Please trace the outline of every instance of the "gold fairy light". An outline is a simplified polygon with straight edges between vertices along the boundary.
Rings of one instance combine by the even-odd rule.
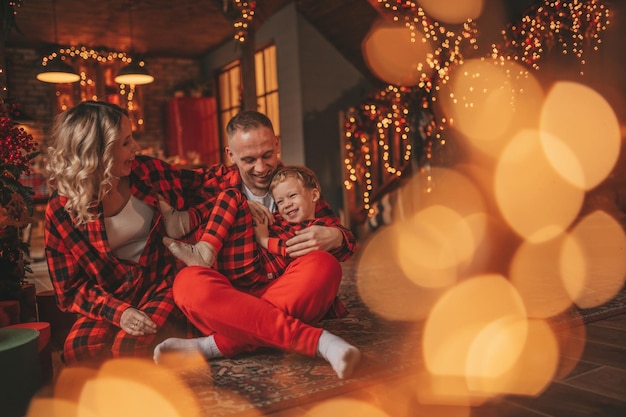
[[[235,31],[234,39],[242,43],[246,41],[249,26],[254,16],[256,7],[256,1],[238,0],[233,0],[235,5],[239,10],[239,15],[233,24]]]
[[[603,0],[545,0],[540,4],[530,8],[517,25],[510,25],[502,31],[503,41],[501,45],[492,44],[492,54],[493,59],[503,58],[523,62],[538,71],[542,59],[547,52],[553,49],[558,49],[564,55],[571,55],[577,58],[582,66],[586,64],[587,47],[593,52],[597,52],[602,42],[601,33],[606,30],[610,22],[610,11]],[[585,73],[581,68],[580,74]]]
[[[359,193],[363,208],[368,215],[373,215],[372,198],[380,185],[395,177],[401,177],[411,157],[413,148],[411,135],[410,120],[415,116],[414,112],[422,110],[422,104],[407,106],[408,102],[415,101],[416,90],[391,85],[373,95],[369,102],[357,108],[352,108],[347,112],[344,129],[345,151],[344,165],[345,169],[344,188]]]
[[[423,71],[420,77],[421,88],[430,88],[433,84],[438,90],[438,84],[447,82],[449,69],[451,65],[463,63],[463,49],[477,50],[477,28],[475,23],[472,19],[468,19],[461,25],[458,33],[446,28],[437,21],[431,19],[415,1],[409,1],[377,0],[379,4],[391,13],[394,21],[403,23],[411,31],[411,42],[417,42],[417,33],[421,33],[424,39],[431,41],[436,47],[432,53],[428,55],[426,61],[430,70],[434,70],[435,80],[431,80],[430,72]]]
[[[417,158],[420,172],[429,172],[440,148],[446,146],[445,130],[454,124],[453,120],[445,117],[437,118],[431,106],[439,101],[438,94],[449,80],[452,66],[464,64],[464,53],[478,49],[476,23],[469,19],[461,25],[459,33],[447,29],[438,22],[430,19],[414,0],[376,0],[392,16],[394,21],[403,23],[411,32],[411,41],[418,41],[417,33],[437,46],[428,56],[418,84],[412,88],[389,86],[368,98],[364,104],[348,111],[344,128],[345,152],[345,188],[361,195],[364,212],[371,216],[376,212],[370,203],[378,188],[395,176],[401,176],[411,158]],[[512,73],[507,67],[507,61],[518,61],[539,70],[539,63],[548,51],[561,49],[561,54],[575,56],[584,67],[588,54],[597,51],[602,43],[601,35],[610,22],[610,12],[603,0],[545,0],[529,10],[519,21],[502,31],[503,39],[501,44],[491,46],[490,56],[493,63],[503,65],[508,80],[513,83],[530,75],[524,69]],[[400,138],[401,147],[400,158],[392,154],[391,140],[395,138]],[[507,84],[504,88],[510,88],[510,107],[515,108],[518,91]],[[474,106],[466,97],[452,97],[453,101],[464,106]],[[432,178],[429,174],[426,189],[430,190]],[[486,94],[485,90],[469,92],[473,94]]]

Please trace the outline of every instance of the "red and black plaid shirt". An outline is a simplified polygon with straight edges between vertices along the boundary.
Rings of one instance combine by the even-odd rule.
[[[246,199],[242,192],[234,188],[230,188],[218,194],[206,227],[201,239],[212,245],[218,253],[214,267],[230,279],[237,286],[243,287],[262,285],[282,275],[293,258],[287,256],[286,249],[286,241],[295,235],[297,231],[313,225],[318,225],[328,227],[337,227],[345,231],[333,214],[299,223],[291,223],[287,221],[278,213],[274,213],[274,222],[268,229],[270,237],[267,250],[257,243],[253,226],[253,219]],[[338,251],[338,255],[344,259],[354,252],[357,244],[352,234],[347,232],[347,244]]]
[[[208,196],[206,201],[200,203],[190,210],[190,224],[192,230],[200,228],[197,238],[200,238],[204,230],[203,226],[207,224],[214,204],[219,193],[229,188],[234,188],[243,193],[243,183],[238,169],[235,165],[228,167],[221,164],[203,171],[202,169],[186,173],[189,177],[188,182],[198,182],[198,177],[203,176],[203,194]],[[315,215],[316,219],[324,219],[324,225],[336,227],[343,233],[343,245],[335,249],[330,252],[340,261],[346,261],[353,255],[356,250],[356,239],[351,230],[342,225],[340,221],[333,212],[327,202],[322,197],[317,202]],[[241,253],[251,253],[243,247]],[[251,220],[249,226],[252,227]],[[292,235],[294,231],[292,228]]]
[[[267,250],[258,244],[260,255],[264,265],[266,275],[274,277],[280,276],[285,270],[287,266],[293,259],[287,256],[286,250],[287,248],[286,241],[295,236],[297,231],[302,230],[310,226],[316,225],[328,227],[337,227],[337,219],[333,216],[326,216],[298,223],[292,223],[287,221],[279,214],[275,212],[274,223],[268,228],[270,233]],[[348,258],[356,249],[356,242],[352,236],[347,242],[347,248]]]
[[[160,160],[143,156],[137,156],[130,177],[131,195],[155,208],[152,223],[146,245],[137,262],[117,258],[111,251],[107,239],[101,205],[93,210],[100,215],[96,220],[77,227],[64,208],[67,199],[55,193],[51,196],[46,211],[46,221],[44,241],[50,275],[60,308],[97,320],[105,320],[118,325],[123,311],[130,306],[139,306],[156,294],[170,291],[174,277],[182,265],[162,243],[161,238],[166,235],[157,201],[157,194],[161,194],[173,206],[183,210],[185,200],[200,198],[196,195],[186,195],[186,191],[200,192],[199,178],[179,170]]]

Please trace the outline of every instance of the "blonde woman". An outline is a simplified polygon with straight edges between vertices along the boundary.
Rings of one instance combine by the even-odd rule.
[[[53,127],[51,145],[48,149],[46,169],[53,192],[46,210],[45,233],[45,249],[49,271],[60,309],[77,314],[77,319],[67,337],[64,346],[64,360],[69,365],[98,363],[110,357],[131,356],[150,356],[155,345],[171,335],[188,335],[186,319],[174,304],[171,285],[181,265],[160,240],[167,234],[158,206],[159,196],[175,207],[182,208],[185,197],[183,190],[199,190],[199,184],[182,183],[181,172],[160,160],[137,155],[139,148],[132,135],[130,120],[124,110],[115,105],[103,102],[86,101],[59,115]],[[193,181],[190,171],[186,180]]]

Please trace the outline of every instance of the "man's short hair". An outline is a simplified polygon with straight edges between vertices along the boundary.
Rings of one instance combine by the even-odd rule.
[[[257,111],[240,111],[238,114],[231,118],[226,127],[227,136],[230,138],[239,130],[244,131],[261,127],[267,127],[274,132],[273,126],[271,120],[265,115]]]

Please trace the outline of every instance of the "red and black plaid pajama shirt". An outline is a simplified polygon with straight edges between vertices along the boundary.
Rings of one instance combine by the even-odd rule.
[[[297,231],[313,225],[345,229],[332,214],[299,223],[288,222],[278,212],[274,212],[274,223],[269,226],[269,240],[267,249],[257,244],[252,223],[252,218],[246,198],[238,189],[230,188],[219,193],[212,210],[206,227],[201,239],[212,245],[218,254],[214,268],[225,275],[238,286],[244,287],[264,285],[282,274],[293,259],[286,254],[286,241],[295,235]],[[356,249],[356,241],[351,233],[346,233],[349,252],[341,252],[347,257]],[[337,316],[343,316],[347,313],[344,306],[337,300],[331,313]],[[316,207],[319,213],[330,212],[327,203],[322,200],[321,207]]]
[[[181,171],[160,160],[138,155],[130,175],[131,194],[154,208],[153,220],[145,247],[138,262],[116,258],[109,248],[101,205],[94,210],[100,215],[96,220],[80,226],[75,225],[64,208],[66,198],[53,193],[46,208],[45,248],[49,271],[59,307],[63,311],[76,313],[78,318],[66,338],[64,349],[64,360],[70,365],[88,361],[98,362],[110,357],[129,356],[151,356],[153,348],[161,340],[174,334],[187,335],[187,321],[174,302],[172,294],[172,283],[177,272],[183,266],[162,243],[162,238],[165,234],[164,225],[158,206],[157,194],[161,194],[170,204],[179,209],[183,209],[186,196],[184,190],[202,190],[190,171],[181,177]],[[129,307],[134,307],[146,313],[157,325],[159,330],[155,335],[133,336],[120,329],[121,314]]]

